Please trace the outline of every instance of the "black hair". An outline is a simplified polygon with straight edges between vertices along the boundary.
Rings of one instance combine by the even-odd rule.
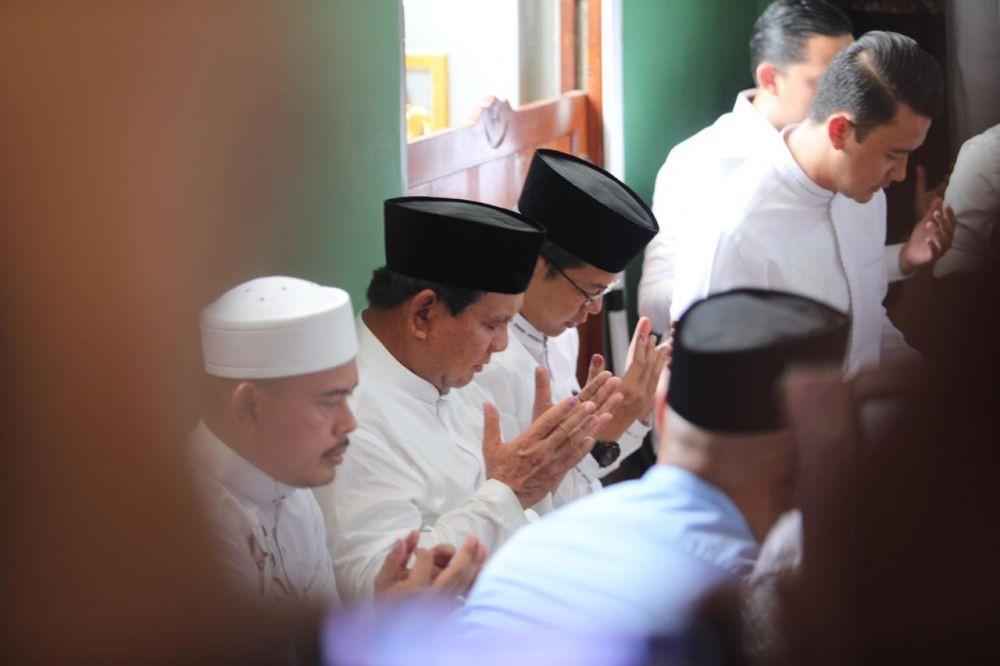
[[[751,74],[756,82],[756,69],[761,62],[768,61],[780,67],[805,61],[808,38],[818,35],[832,37],[853,34],[853,26],[849,18],[837,7],[825,0],[776,0],[763,12],[754,25],[750,40],[750,56]]]
[[[934,118],[941,112],[944,101],[944,80],[940,65],[911,38],[893,32],[871,31],[841,51],[829,65],[818,85],[808,116],[811,121],[820,123],[837,111],[846,111],[854,116],[855,134],[859,143],[875,127],[893,121],[899,103],[905,104],[918,114],[927,118]]]
[[[540,254],[547,264],[546,279],[553,279],[558,275],[558,271],[555,266],[565,270],[566,269],[578,268],[588,265],[585,261],[547,239],[545,239],[541,245]]]
[[[457,317],[469,306],[479,300],[483,296],[483,291],[445,285],[400,274],[392,270],[386,265],[374,271],[366,293],[369,306],[377,310],[385,310],[394,308],[421,291],[431,289],[444,303],[451,315]]]

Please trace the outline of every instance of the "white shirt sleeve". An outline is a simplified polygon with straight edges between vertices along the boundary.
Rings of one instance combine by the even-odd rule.
[[[641,279],[638,288],[638,311],[640,315],[650,317],[654,330],[663,333],[669,331],[670,317],[670,308],[673,295],[673,284],[675,276],[675,254],[677,241],[674,214],[670,207],[671,195],[675,186],[672,182],[672,167],[669,155],[667,160],[658,173],[654,190],[652,210],[659,226],[659,231],[645,248]]]
[[[885,246],[883,255],[886,271],[889,282],[896,282],[910,277],[910,275],[904,274],[900,267],[900,255],[904,244],[900,243]]]
[[[413,530],[420,531],[420,546],[427,548],[444,543],[459,547],[467,534],[475,534],[491,553],[516,529],[527,523],[527,516],[514,492],[504,483],[492,479],[484,481],[474,492],[452,509],[436,516],[425,514],[426,496],[437,491],[417,468],[387,446],[386,442],[376,434],[360,430],[351,435],[351,450],[338,474],[350,483],[333,482],[331,493],[324,493],[320,500],[326,505],[327,531],[341,598],[347,601],[371,598],[374,590],[374,582],[393,543]]]

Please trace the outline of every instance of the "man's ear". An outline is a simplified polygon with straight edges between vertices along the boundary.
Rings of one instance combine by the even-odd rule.
[[[234,416],[237,422],[242,425],[252,425],[257,423],[260,408],[258,387],[253,382],[245,381],[238,384],[233,391],[231,397],[231,408]]]
[[[408,332],[417,339],[424,340],[428,338],[434,315],[435,306],[441,302],[437,295],[432,289],[424,289],[418,293],[410,300],[407,313],[408,317]]]
[[[777,70],[774,65],[767,61],[763,61],[756,66],[755,77],[758,88],[766,91],[772,94],[777,94],[776,85],[775,81]]]
[[[847,143],[848,139],[854,135],[854,124],[850,117],[844,114],[835,114],[827,121],[828,136],[832,146],[837,150],[843,150]]]

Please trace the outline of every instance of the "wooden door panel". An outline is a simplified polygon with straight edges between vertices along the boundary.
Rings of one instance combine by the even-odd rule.
[[[535,149],[552,148],[599,163],[600,147],[593,156],[589,144],[594,134],[596,108],[585,91],[573,90],[562,94],[559,98],[530,104],[515,110],[505,101],[493,98],[480,110],[471,124],[418,138],[407,145],[408,194],[415,195],[465,198],[514,209]],[[577,371],[584,379],[589,356],[604,349],[604,331],[603,316],[591,317],[579,329],[581,341],[581,363]]]

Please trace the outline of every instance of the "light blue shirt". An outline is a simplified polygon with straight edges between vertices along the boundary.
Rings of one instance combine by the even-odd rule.
[[[655,465],[641,479],[623,483],[576,502],[517,532],[488,562],[471,593],[460,620],[471,630],[486,629],[513,633],[550,628],[563,631],[594,630],[604,633],[645,635],[679,630],[685,625],[696,603],[722,582],[746,582],[760,549],[740,511],[722,491],[679,467]]]

